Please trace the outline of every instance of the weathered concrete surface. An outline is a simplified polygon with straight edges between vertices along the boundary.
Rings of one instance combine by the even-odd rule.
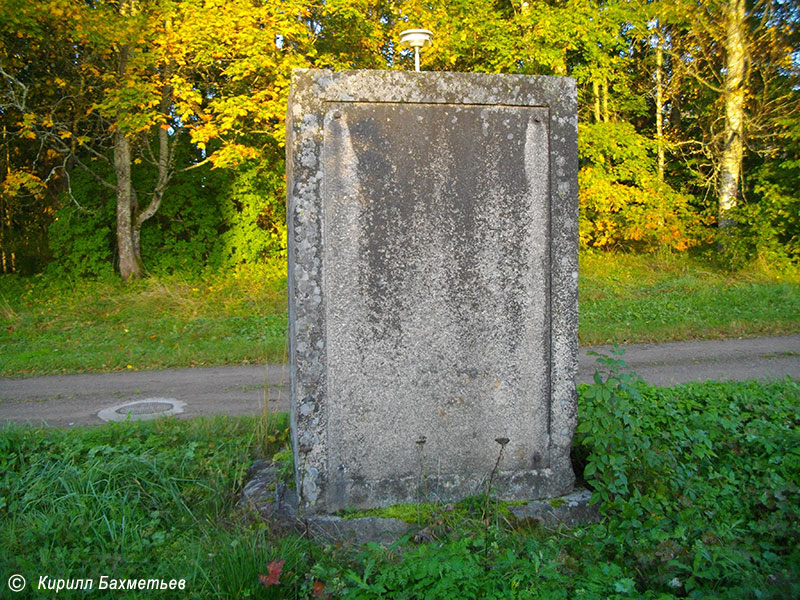
[[[298,499],[296,491],[281,480],[274,465],[268,460],[261,459],[254,462],[247,474],[247,479],[238,504],[255,512],[270,525],[272,531],[291,531],[302,534],[307,534],[328,541],[361,545],[371,541],[389,545],[413,529],[411,525],[397,519],[372,517],[363,517],[350,519],[329,515],[298,515]]]
[[[429,541],[433,539],[428,527],[421,529],[419,524],[411,524],[395,518],[367,517],[345,518],[333,515],[299,513],[297,494],[278,475],[275,467],[270,461],[264,459],[255,461],[248,472],[247,479],[238,504],[255,512],[269,525],[272,531],[293,532],[310,535],[327,541],[360,545],[370,542],[392,544],[406,534],[415,533],[413,538],[417,541]],[[535,521],[545,527],[554,528],[560,526],[572,527],[600,521],[600,515],[596,507],[588,505],[592,494],[587,490],[581,489],[560,497],[507,506],[517,522]]]
[[[295,529],[299,526],[296,522],[297,510],[297,495],[295,490],[279,477],[275,465],[269,459],[260,459],[255,461],[248,471],[245,484],[238,505],[254,510],[263,518],[271,522],[280,529]]]
[[[305,520],[311,535],[332,542],[345,542],[358,546],[369,542],[373,542],[390,545],[416,527],[397,519],[373,517],[363,517],[351,519],[328,515],[312,515]]]
[[[596,506],[590,506],[591,492],[582,488],[562,497],[543,500],[535,500],[522,505],[509,506],[508,510],[519,520],[534,520],[546,527],[552,528],[561,525],[571,528],[583,524],[600,522],[600,514]]]
[[[498,455],[497,437],[509,440],[495,487],[504,500],[557,496],[570,490],[574,479],[569,461],[576,402],[574,382],[577,352],[577,118],[574,80],[560,78],[437,73],[296,71],[287,120],[291,385],[293,436],[302,508],[308,512],[334,512],[345,507],[364,508],[413,501],[423,492],[443,501],[478,492]]]

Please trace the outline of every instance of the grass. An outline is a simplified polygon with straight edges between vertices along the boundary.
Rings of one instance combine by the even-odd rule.
[[[257,561],[262,568],[264,525],[244,520],[236,510],[237,494],[252,458],[285,445],[288,437],[285,414],[265,432],[253,418],[218,418],[183,421],[164,419],[152,422],[124,423],[66,431],[6,425],[0,434],[0,530],[0,575],[4,586],[11,573],[22,573],[32,586],[39,576],[95,579],[94,597],[118,597],[119,592],[103,594],[96,589],[100,577],[182,579],[190,581],[190,593],[173,594],[158,592],[159,597],[219,597],[221,572],[232,567],[226,561],[235,560],[235,568]],[[229,586],[224,597],[236,597],[236,577],[229,576],[223,584]],[[24,593],[16,597],[34,597]]]
[[[287,326],[285,277],[283,272],[244,272],[201,280],[186,280],[182,277],[152,278],[128,284],[116,280],[98,281],[57,281],[43,277],[21,278],[6,276],[0,277],[0,375],[24,375],[236,364],[284,360]]]
[[[0,275],[0,375],[26,375],[273,362],[283,362],[286,350],[287,310],[284,266],[277,266],[202,279],[186,279],[179,276],[155,277],[125,285],[119,281],[58,280],[41,276],[26,278]],[[800,273],[785,275],[759,266],[732,273],[686,255],[639,255],[604,253],[583,253],[580,265],[580,338],[582,345],[662,341],[800,333]]]
[[[599,525],[550,530],[503,512],[486,516],[481,498],[421,512],[429,541],[417,544],[407,537],[393,547],[328,545],[279,532],[236,503],[250,459],[275,453],[286,440],[284,415],[264,429],[251,418],[224,418],[113,424],[64,431],[9,425],[0,434],[0,587],[16,572],[28,578],[28,589],[14,598],[40,597],[29,589],[43,575],[55,578],[185,578],[185,591],[144,594],[93,589],[92,598],[512,598],[567,599],[652,598],[783,599],[800,595],[800,487],[800,386],[797,382],[692,384],[669,389],[628,382],[612,373],[602,384],[581,387],[579,409],[583,432],[577,434],[573,458],[593,489],[604,519]],[[85,593],[64,591],[58,596],[81,599]],[[269,586],[267,573],[277,571]],[[406,517],[417,517],[413,506]]]
[[[612,343],[660,342],[678,340],[746,337],[793,334],[800,333],[800,272],[789,274],[777,273],[762,265],[756,264],[737,272],[727,271],[709,262],[683,255],[645,255],[602,253],[583,253],[580,258],[579,303],[580,315],[579,340],[584,346]]]

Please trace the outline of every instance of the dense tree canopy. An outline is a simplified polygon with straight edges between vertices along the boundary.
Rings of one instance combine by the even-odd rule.
[[[399,44],[399,32],[414,26],[435,31],[434,45],[422,54],[422,69],[573,76],[579,84],[581,243],[587,246],[646,250],[663,246],[681,250],[713,240],[716,224],[727,225],[725,248],[745,258],[763,252],[787,261],[800,258],[800,194],[795,183],[800,153],[800,10],[792,0],[498,0],[480,3],[467,0],[6,0],[0,7],[0,118],[3,130],[0,163],[0,272],[38,270],[51,258],[61,267],[97,274],[113,262],[124,279],[145,274],[143,257],[151,268],[218,267],[263,260],[285,249],[283,194],[283,122],[292,67],[409,69],[413,55]]]

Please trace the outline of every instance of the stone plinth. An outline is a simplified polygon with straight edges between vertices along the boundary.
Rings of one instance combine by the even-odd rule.
[[[576,411],[575,376],[577,361],[577,127],[575,82],[567,78],[472,74],[302,70],[294,73],[287,120],[287,164],[289,239],[289,300],[292,437],[301,510],[328,513],[347,507],[365,508],[426,499],[452,500],[483,491],[501,449],[496,438],[509,438],[493,487],[498,497],[510,501],[568,494],[574,481],[569,456]]]

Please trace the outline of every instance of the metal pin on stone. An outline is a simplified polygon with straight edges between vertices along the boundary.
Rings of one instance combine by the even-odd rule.
[[[400,40],[402,44],[414,49],[415,59],[415,71],[420,72],[420,59],[419,57],[420,49],[426,46],[431,46],[433,34],[430,30],[424,29],[408,29],[410,30],[405,30],[400,33]]]

